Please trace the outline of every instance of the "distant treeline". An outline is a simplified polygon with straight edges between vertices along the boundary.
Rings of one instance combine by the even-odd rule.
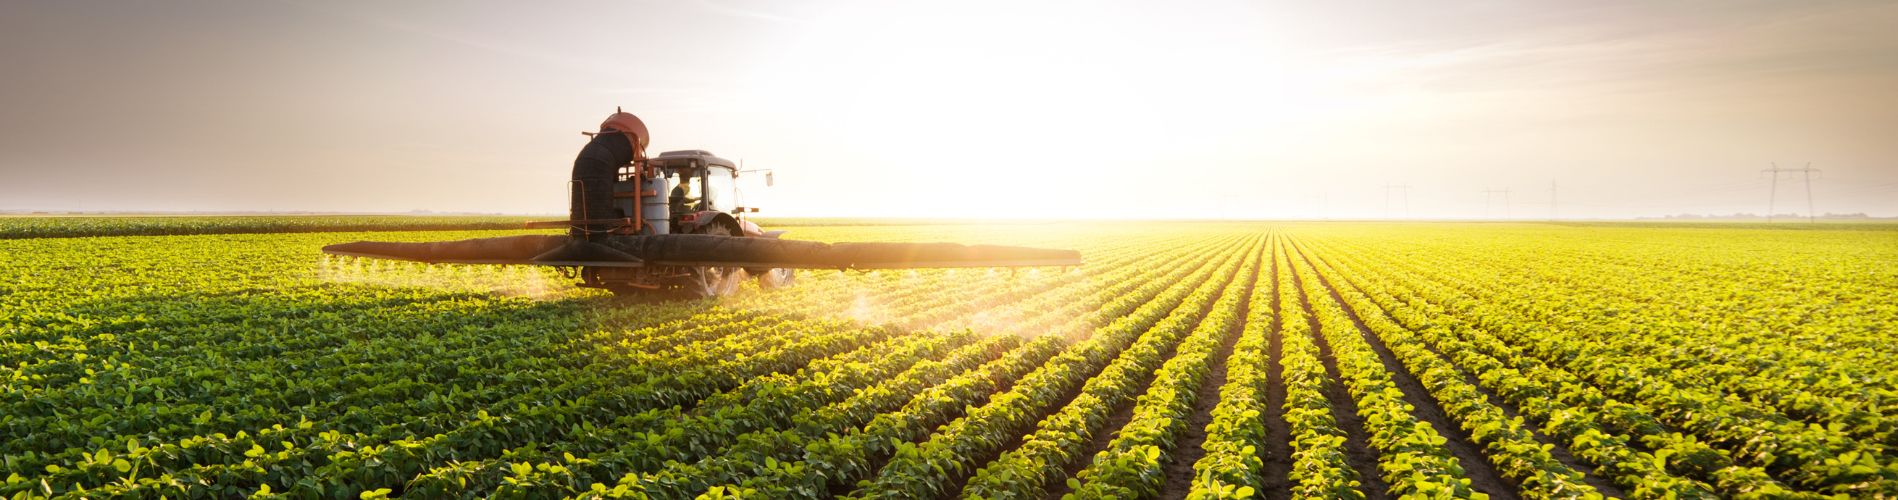
[[[1764,221],[1770,217],[1749,213],[1735,213],[1728,215],[1719,215],[1687,214],[1669,215],[1658,219],[1671,220],[1759,220]],[[1820,219],[1847,220],[1859,220],[1876,219],[1864,213],[1827,213],[1816,217]],[[1773,214],[1770,218],[1776,220],[1807,219],[1805,215],[1794,213]],[[1644,220],[1654,219],[1656,218],[1640,218]]]
[[[527,220],[546,220],[547,216],[435,216],[391,215],[271,215],[241,216],[100,216],[0,217],[0,239],[114,236],[321,232],[520,229]]]
[[[1639,227],[1662,228],[1754,229],[1800,230],[1898,231],[1898,220],[1882,219],[1853,219],[1831,220],[1823,219],[1813,222],[1801,219],[1777,219],[1769,224],[1763,219],[1735,220],[1713,219],[1657,219],[1626,221],[1572,221],[1550,222],[1559,225],[1595,227]]]

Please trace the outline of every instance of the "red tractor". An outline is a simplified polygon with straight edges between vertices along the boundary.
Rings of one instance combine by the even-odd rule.
[[[669,151],[652,158],[645,155],[648,131],[638,117],[619,111],[605,121],[576,159],[571,182],[570,220],[527,223],[529,228],[565,228],[567,236],[530,235],[430,243],[358,242],[325,246],[326,254],[439,263],[549,265],[571,270],[581,279],[580,286],[610,290],[616,294],[662,294],[712,298],[732,292],[748,277],[757,277],[764,288],[789,286],[795,268],[862,269],[973,267],[1073,266],[1081,263],[1078,251],[943,243],[827,243],[778,239],[783,231],[764,231],[744,217],[758,209],[741,205],[737,181],[742,173],[734,163],[702,150]],[[771,172],[764,173],[767,186],[772,183]]]
[[[739,177],[743,173],[735,163],[703,150],[671,151],[620,167],[613,177],[609,217],[601,218],[583,200],[573,204],[581,209],[570,221],[530,222],[529,227],[570,228],[576,237],[694,234],[731,237],[776,238],[785,231],[765,231],[745,217],[759,208],[740,205]],[[717,266],[651,266],[629,267],[584,266],[580,270],[581,286],[607,289],[621,294],[649,291],[668,291],[703,297],[728,294],[749,277],[756,277],[764,288],[788,287],[795,279],[792,268]],[[574,196],[585,196],[584,179],[574,179]],[[766,186],[773,184],[773,173],[764,172]]]

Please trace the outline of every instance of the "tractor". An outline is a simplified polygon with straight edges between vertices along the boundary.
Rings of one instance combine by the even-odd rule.
[[[577,237],[689,234],[777,239],[785,231],[765,231],[746,217],[760,209],[740,205],[739,176],[745,173],[763,172],[766,187],[774,184],[774,171],[742,172],[737,164],[704,150],[667,151],[640,164],[628,163],[617,171],[612,186],[612,215],[603,219],[586,212],[585,203],[572,220],[528,223],[529,228],[570,228]],[[756,277],[761,288],[772,289],[791,285],[796,272],[788,268],[712,266],[651,266],[629,267],[588,266],[580,269],[581,286],[605,289],[622,295],[646,292],[669,292],[700,297],[724,295],[736,289],[747,278]],[[576,196],[584,196],[583,180],[575,179],[569,184]]]
[[[569,182],[570,208],[568,220],[528,222],[526,228],[566,229],[567,235],[538,234],[429,243],[355,242],[325,246],[325,254],[434,263],[555,266],[580,280],[577,286],[607,290],[619,295],[707,298],[729,294],[753,276],[765,290],[793,284],[796,269],[867,269],[1056,266],[1080,265],[1079,252],[1006,246],[941,243],[828,243],[782,239],[783,231],[765,231],[745,217],[759,209],[741,205],[738,178],[750,172],[705,150],[669,151],[649,158],[644,152],[649,137],[643,121],[620,110],[606,120],[581,151]],[[773,184],[773,171],[763,170],[766,186]]]

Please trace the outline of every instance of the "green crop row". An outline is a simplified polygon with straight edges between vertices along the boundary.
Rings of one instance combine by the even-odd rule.
[[[1205,429],[1206,436],[1202,444],[1203,455],[1194,465],[1195,476],[1187,496],[1197,499],[1255,497],[1263,487],[1264,464],[1260,456],[1266,448],[1267,431],[1264,419],[1268,409],[1269,357],[1270,335],[1277,335],[1275,307],[1278,298],[1277,237],[1267,247],[1271,254],[1260,267],[1260,275],[1249,300],[1243,329],[1226,364],[1226,383],[1219,388],[1217,405],[1210,412],[1211,421]]]
[[[1315,275],[1342,300],[1343,311],[1371,334],[1370,338],[1386,347],[1420,383],[1448,417],[1460,426],[1473,444],[1483,447],[1486,459],[1505,477],[1517,483],[1524,497],[1540,499],[1573,498],[1599,498],[1602,494],[1585,482],[1582,474],[1559,462],[1550,452],[1554,446],[1543,444],[1517,420],[1509,419],[1502,409],[1490,403],[1487,396],[1465,380],[1464,374],[1421,343],[1417,335],[1389,319],[1356,289],[1338,286],[1338,273],[1314,258]]]
[[[1614,402],[1586,389],[1586,384],[1515,354],[1514,349],[1498,349],[1494,339],[1472,330],[1450,315],[1423,315],[1418,307],[1432,307],[1413,294],[1408,302],[1399,302],[1389,294],[1403,290],[1371,273],[1347,273],[1359,288],[1400,324],[1417,332],[1434,350],[1445,355],[1460,368],[1471,373],[1481,386],[1497,394],[1553,437],[1560,440],[1578,457],[1596,466],[1595,471],[1610,478],[1636,498],[1713,498],[1707,484],[1671,475],[1651,454],[1634,448],[1626,435],[1615,435],[1599,423],[1597,408],[1614,408],[1625,403]],[[1560,402],[1565,399],[1592,400],[1595,404],[1570,408]],[[1487,353],[1500,353],[1521,369],[1509,367]],[[1762,484],[1763,492],[1778,491],[1785,494],[1784,489]],[[1729,491],[1733,496],[1744,497],[1741,491]],[[1483,348],[1465,339],[1478,339]]]
[[[959,380],[926,391],[900,412],[879,416],[864,428],[810,443],[800,460],[784,454],[785,449],[807,437],[785,433],[763,436],[759,442],[740,442],[741,456],[688,468],[689,473],[644,478],[633,485],[626,480],[609,492],[653,492],[655,487],[680,494],[680,484],[700,485],[706,476],[718,477],[736,470],[762,470],[756,477],[746,481],[747,488],[736,488],[741,491],[773,491],[782,494],[793,491],[820,491],[844,484],[847,478],[860,477],[876,471],[872,466],[888,456],[893,441],[907,441],[935,424],[921,423],[951,416],[948,411],[961,409],[964,404],[985,400],[991,392],[969,392],[982,387],[1003,389],[1021,373],[1005,378],[979,377]],[[1093,304],[1109,314],[1125,314],[1132,306],[1144,303],[1158,289],[1134,286],[1149,281],[1136,279],[1092,279],[1089,287],[1078,288],[1077,292],[1094,292],[1095,297],[1076,302]],[[1191,268],[1160,266],[1131,266],[1111,271],[1124,277],[1174,275]],[[1062,302],[1059,296],[1047,296],[1022,305],[1029,310],[1046,310]],[[1010,370],[1034,368],[1035,364],[1022,365],[1018,362],[1006,365]],[[1192,262],[1187,254],[1161,260]],[[1068,315],[1066,321],[1089,321]],[[1039,354],[1043,359],[1052,353]]]
[[[897,447],[890,462],[884,465],[875,479],[862,484],[852,496],[938,496],[952,494],[961,487],[952,481],[972,468],[979,457],[1000,451],[1010,440],[1024,434],[1036,420],[1106,366],[1172,312],[1191,318],[1199,308],[1182,305],[1195,290],[1215,286],[1207,284],[1220,267],[1210,261],[1182,280],[1157,280],[1143,286],[1167,290],[1156,298],[1141,305],[1130,315],[1118,318],[1090,338],[1023,377],[1007,392],[994,396],[988,404],[945,426],[923,444],[903,443]],[[1237,253],[1221,258],[1236,262]]]
[[[1138,396],[1129,421],[1119,430],[1115,437],[1069,485],[1074,491],[1068,495],[1080,498],[1127,497],[1158,497],[1165,476],[1164,465],[1197,402],[1198,390],[1210,374],[1211,359],[1222,346],[1234,341],[1232,336],[1243,331],[1248,315],[1243,308],[1255,301],[1262,260],[1270,260],[1270,245],[1259,245],[1258,255],[1245,262],[1239,271],[1241,277],[1230,282],[1210,310],[1154,376],[1145,393]]]
[[[1086,448],[1103,427],[1111,413],[1145,391],[1155,372],[1190,334],[1199,331],[1193,327],[1217,319],[1218,298],[1240,295],[1243,287],[1248,286],[1260,242],[1254,241],[1242,249],[1237,259],[1231,260],[1216,271],[1217,275],[1230,277],[1208,281],[1186,299],[1177,311],[1144,333],[1134,345],[1125,350],[1097,375],[1086,381],[1079,394],[1057,412],[1043,419],[1023,442],[976,472],[962,490],[965,496],[988,498],[1028,497],[1062,478],[1066,468],[1077,465],[1086,458]]]
[[[1505,342],[1525,347],[1538,358],[1558,365],[1617,399],[1641,405],[1640,414],[1651,415],[1655,423],[1687,432],[1714,446],[1725,448],[1736,462],[1759,467],[1795,487],[1816,489],[1822,492],[1856,495],[1883,494],[1898,495],[1898,465],[1893,464],[1881,444],[1854,440],[1842,425],[1823,426],[1789,419],[1746,401],[1709,393],[1718,387],[1671,376],[1672,369],[1658,366],[1643,368],[1648,362],[1601,343],[1567,339],[1583,338],[1567,312],[1594,308],[1581,295],[1544,297],[1536,308],[1515,300],[1496,300],[1496,289],[1461,278],[1452,278],[1475,299],[1466,304],[1476,311],[1474,325],[1499,335]],[[1611,362],[1628,368],[1614,371],[1592,369]],[[1529,325],[1550,325],[1553,332],[1529,332]]]
[[[577,494],[580,486],[604,485],[627,473],[653,471],[669,463],[688,463],[732,444],[752,432],[762,432],[786,424],[789,418],[810,411],[810,407],[787,408],[760,400],[756,390],[738,390],[708,397],[692,411],[699,416],[680,419],[677,409],[635,417],[636,422],[664,422],[662,429],[632,430],[621,424],[602,429],[580,441],[569,441],[549,451],[556,456],[576,457],[562,461],[532,464],[531,469],[499,460],[464,462],[438,468],[411,481],[410,487],[438,493],[449,491],[483,491],[499,486],[496,495],[535,497],[556,493]],[[1048,280],[1032,280],[1033,287],[1006,287],[966,295],[977,299],[935,303],[932,308],[909,307],[929,295],[915,293],[892,304],[881,304],[878,308],[895,312],[895,318],[907,324],[927,323],[929,318],[971,310],[985,311],[990,304],[1071,285],[1078,277],[1067,275]],[[852,385],[837,387],[834,378],[819,378],[792,385],[779,385],[775,380],[789,378],[769,375],[747,382],[771,387],[772,396],[808,394],[837,398],[880,376],[864,374],[852,379]],[[995,346],[1012,345],[1013,336],[990,337],[973,347],[989,347],[955,357],[954,367],[978,361],[970,357],[979,352],[996,357]],[[1136,257],[1132,251],[1105,252],[1105,264],[1115,265]],[[710,410],[723,402],[746,401],[744,413]],[[892,369],[917,361],[905,355],[878,360]],[[830,403],[801,397],[785,398],[791,403]]]
[[[1286,395],[1282,413],[1288,424],[1292,443],[1292,465],[1289,475],[1294,498],[1365,498],[1359,473],[1348,463],[1345,447],[1348,437],[1334,416],[1332,403],[1326,396],[1326,386],[1340,383],[1329,374],[1320,357],[1311,316],[1305,306],[1282,239],[1276,252],[1277,290],[1280,310],[1283,373]]]
[[[1445,447],[1446,439],[1430,424],[1416,418],[1417,409],[1404,400],[1405,393],[1397,386],[1392,374],[1367,343],[1361,332],[1330,295],[1308,262],[1302,258],[1294,258],[1291,263],[1305,298],[1318,321],[1321,339],[1330,349],[1330,353],[1364,423],[1368,444],[1379,451],[1379,469],[1392,494],[1434,497],[1486,497],[1473,491],[1460,463]]]
[[[1410,303],[1399,305],[1389,298],[1395,318],[1421,330],[1441,352],[1453,353],[1456,364],[1476,373],[1480,382],[1544,425],[1546,430],[1568,441],[1569,448],[1636,496],[1681,498],[1710,496],[1709,489],[1717,489],[1725,496],[1748,498],[1781,498],[1805,496],[1810,493],[1791,490],[1769,477],[1764,469],[1738,466],[1724,453],[1698,441],[1667,430],[1644,406],[1619,401],[1566,371],[1549,366],[1451,314],[1421,314],[1415,307],[1434,307],[1436,303],[1469,305],[1446,289],[1416,280],[1407,285],[1437,298],[1427,303],[1421,296],[1411,295]],[[1684,480],[1669,473],[1669,468],[1705,481]],[[1632,448],[1636,442],[1655,451],[1651,453]],[[1384,290],[1403,290],[1384,282]],[[1370,280],[1374,273],[1353,274]]]

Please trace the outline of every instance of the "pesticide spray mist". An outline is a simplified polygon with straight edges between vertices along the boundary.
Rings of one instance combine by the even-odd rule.
[[[318,263],[317,276],[325,282],[387,287],[427,288],[453,292],[482,293],[542,300],[554,298],[570,293],[571,287],[563,285],[555,270],[538,266],[505,266],[432,264],[326,256]]]
[[[1028,304],[1022,299],[1066,285],[1080,285],[1075,281],[1088,281],[1089,275],[1033,270],[981,269],[891,270],[833,273],[811,273],[803,275],[797,289],[762,291],[760,296],[749,296],[723,304],[735,308],[824,319],[842,319],[869,326],[889,326],[910,330],[956,331],[968,330],[980,335],[1014,335],[1032,337],[1055,332],[1055,327],[1066,326],[1073,322],[1050,320],[1046,307],[1052,304]]]

